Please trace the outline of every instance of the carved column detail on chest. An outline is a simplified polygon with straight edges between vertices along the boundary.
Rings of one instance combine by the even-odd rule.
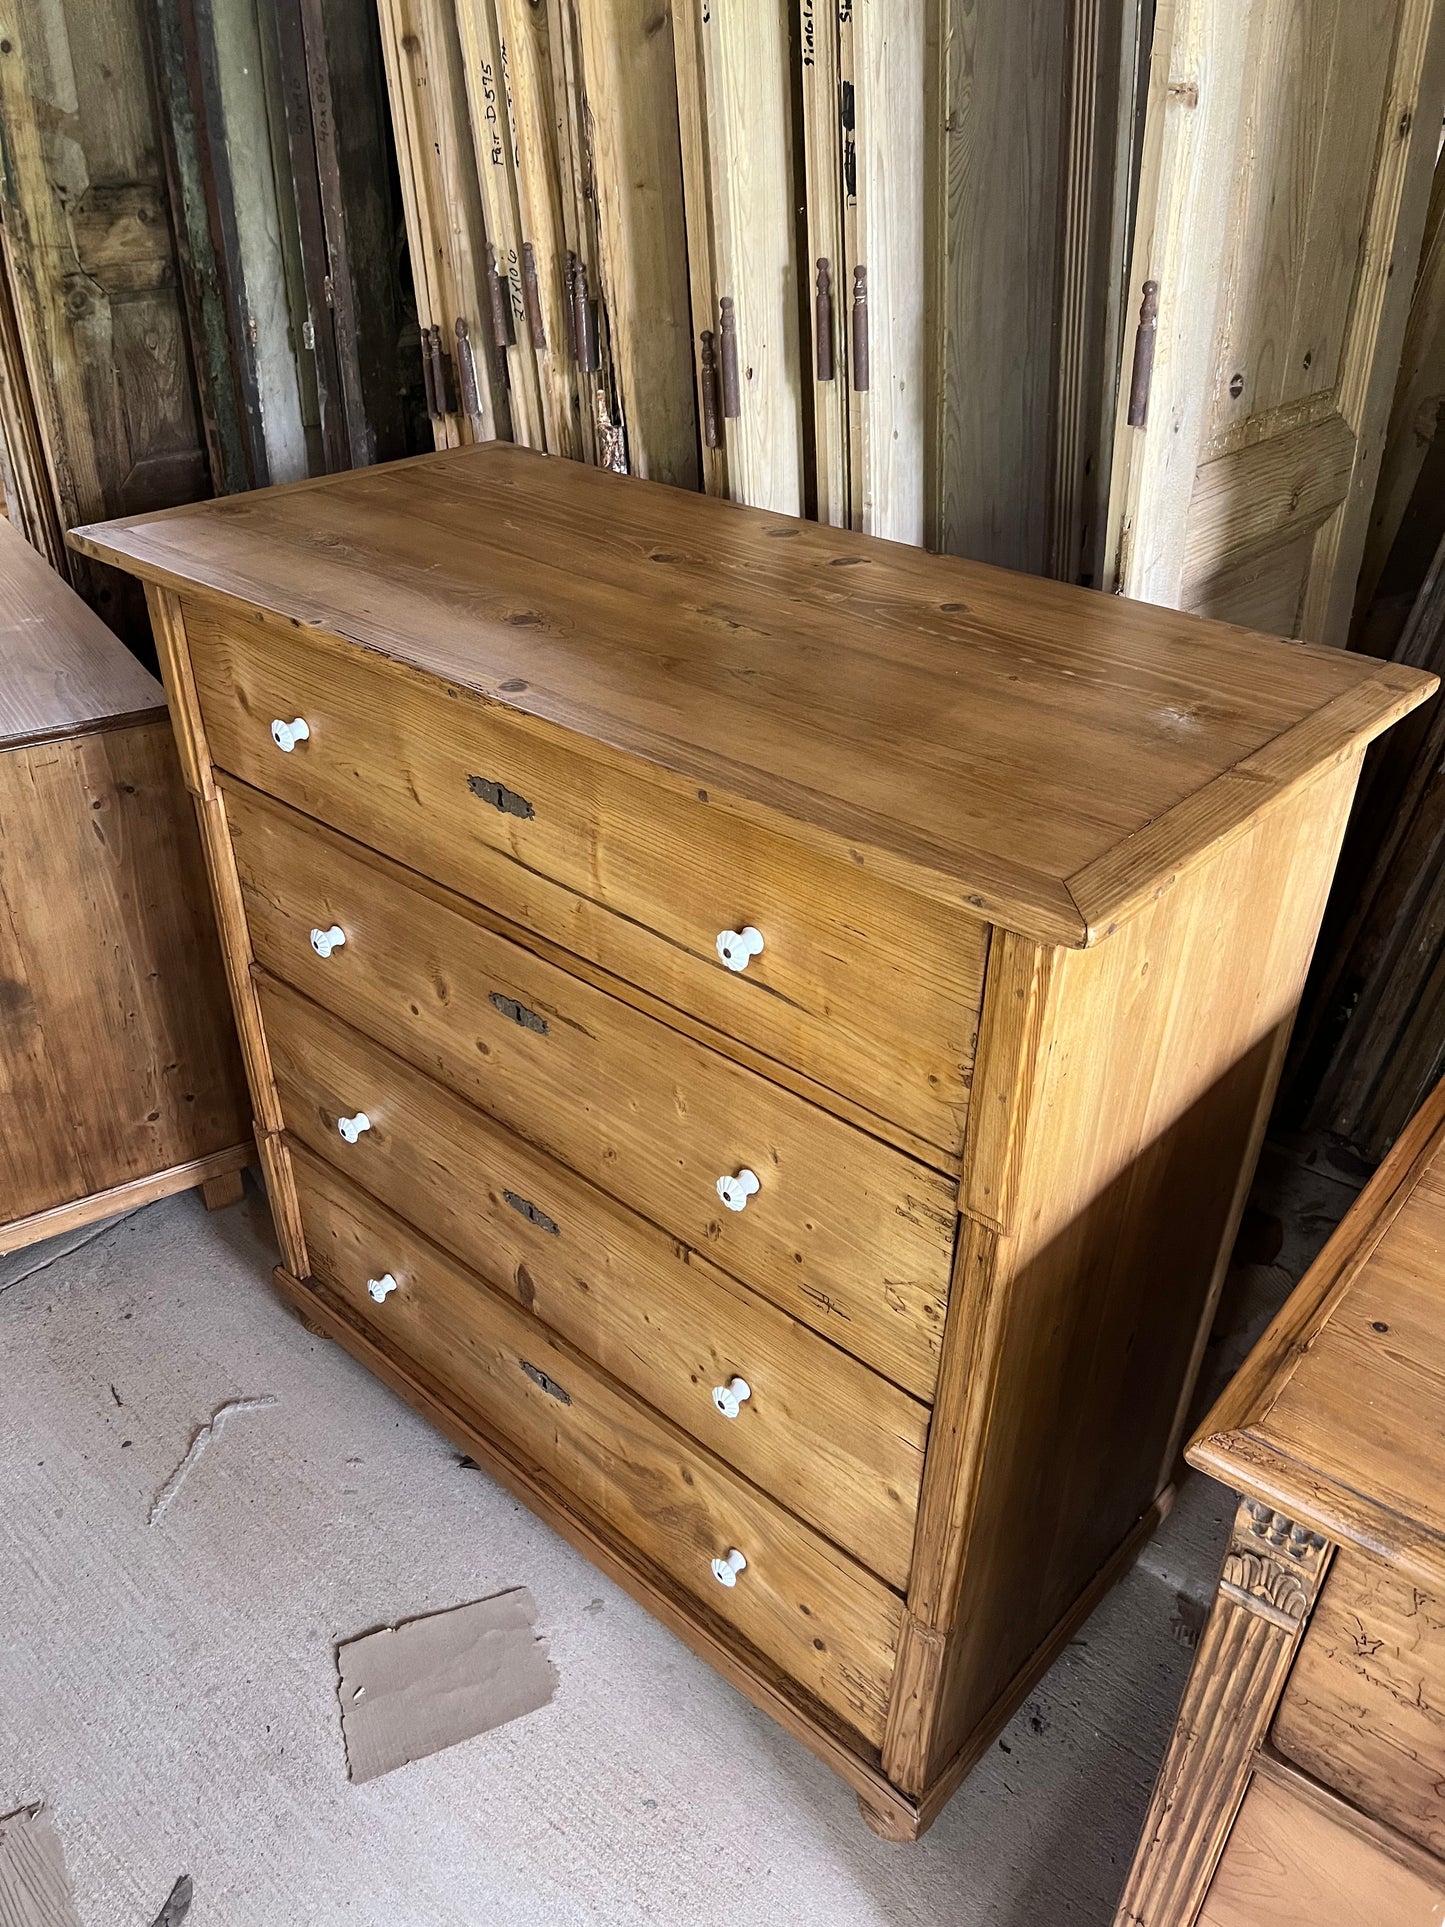
[[[1115,1917],[1119,1927],[1167,1927],[1196,1918],[1332,1556],[1333,1546],[1317,1533],[1257,1500],[1239,1499],[1215,1597],[1145,1823],[1144,1834],[1155,1850],[1136,1859]]]
[[[1322,1535],[1286,1517],[1263,1502],[1241,1500],[1219,1581],[1221,1593],[1290,1633],[1297,1630],[1313,1605],[1324,1570],[1326,1541]]]

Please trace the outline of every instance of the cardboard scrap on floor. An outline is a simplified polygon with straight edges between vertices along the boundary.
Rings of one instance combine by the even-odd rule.
[[[0,1817],[0,1923],[5,1927],[81,1927],[65,1870],[62,1846],[48,1811],[40,1803]]]
[[[0,1927],[82,1927],[65,1870],[62,1846],[48,1810],[40,1802],[0,1818]],[[191,1905],[194,1887],[189,1875],[181,1875],[151,1927],[181,1927]]]
[[[342,1722],[350,1780],[356,1785],[514,1720],[550,1702],[559,1679],[544,1642],[535,1632],[536,1606],[529,1590],[519,1588],[491,1598],[399,1624],[338,1646]]]

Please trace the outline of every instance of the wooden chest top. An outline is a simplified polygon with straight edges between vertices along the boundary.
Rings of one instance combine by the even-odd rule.
[[[1445,1086],[1443,1082],[1427,1101],[1213,1411],[1188,1453],[1192,1463],[1341,1543],[1381,1556],[1432,1589],[1445,1593]]]
[[[493,443],[76,531],[77,548],[175,590],[190,587],[327,631],[481,694],[542,735],[565,731],[596,759],[644,766],[650,778],[880,875],[1049,943],[1084,947],[1105,934],[1284,790],[1370,739],[1429,695],[1436,680],[1400,665],[1263,637],[1230,626],[728,504]]]
[[[0,517],[0,750],[165,714],[165,696],[160,684],[19,533]]]

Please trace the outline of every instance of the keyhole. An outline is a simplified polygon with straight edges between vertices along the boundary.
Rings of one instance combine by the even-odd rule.
[[[1238,399],[1242,395],[1245,384],[1243,373],[1235,373],[1231,379],[1229,385],[1229,392],[1232,398]]]

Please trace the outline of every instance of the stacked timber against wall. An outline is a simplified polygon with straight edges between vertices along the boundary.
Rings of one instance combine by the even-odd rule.
[[[1386,429],[1445,93],[1445,27],[1433,0],[693,0],[380,0],[418,289],[434,350],[430,403],[439,444],[492,433],[817,519],[1222,616],[1278,633],[1343,643]]]
[[[444,445],[494,436],[833,523],[1321,640],[1345,641],[1357,576],[1380,580],[1407,470],[1411,393],[1390,416],[1445,89],[1445,25],[1435,0],[91,0],[0,0],[7,301],[0,298],[0,412],[12,513],[56,560],[61,524],[405,453],[419,431]],[[406,351],[397,230],[404,214],[419,340]],[[1432,379],[1433,337],[1405,344],[1418,388]],[[393,208],[386,107],[401,157],[400,208]],[[1394,493],[1371,506],[1383,448]]]
[[[1098,580],[1120,335],[1139,58],[1139,0],[1016,0],[994,8],[947,0],[378,0],[437,445],[497,436],[782,511],[1070,578]]]

